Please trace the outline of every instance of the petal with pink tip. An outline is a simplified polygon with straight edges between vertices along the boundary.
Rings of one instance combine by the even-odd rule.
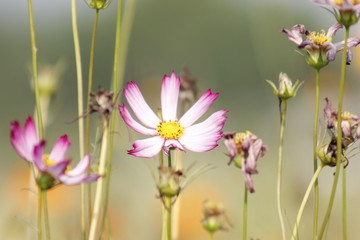
[[[66,173],[66,175],[70,176],[74,176],[79,175],[86,173],[90,165],[91,160],[91,156],[89,155],[85,155],[80,161],[75,168],[74,168]]]
[[[165,121],[174,121],[176,118],[178,99],[180,87],[180,78],[176,76],[174,72],[173,71],[170,77],[166,75],[163,78],[161,90],[161,98],[162,116],[162,120]]]
[[[149,135],[153,136],[156,135],[156,130],[154,129],[150,129],[143,126],[134,120],[124,104],[119,106],[119,111],[121,116],[127,125],[131,128],[137,132],[145,135]]]
[[[15,150],[21,158],[22,158],[30,162],[34,161],[33,160],[32,157],[32,153],[33,149],[30,149],[27,144],[23,135],[20,124],[17,122],[12,122],[11,125],[11,133],[10,135],[11,143]]]
[[[39,140],[37,134],[36,128],[32,118],[30,117],[28,117],[25,123],[24,130],[24,137],[29,149],[32,149],[35,145],[39,143]]]
[[[36,168],[41,172],[47,171],[46,170],[47,168],[43,161],[43,152],[45,144],[45,141],[42,141],[34,147],[33,152],[33,158],[32,156]]]
[[[201,123],[195,124],[187,128],[186,128],[184,136],[185,134],[196,135],[206,135],[220,131],[223,127],[227,118],[228,117],[223,114],[225,114],[229,111],[225,110],[221,110],[214,113]]]
[[[47,172],[52,175],[52,176],[54,179],[58,179],[65,171],[70,162],[69,160],[64,160],[59,162],[54,165],[50,166],[47,167],[46,172]]]
[[[85,175],[87,174],[83,174],[81,175],[73,176],[65,175],[61,175],[59,178],[59,179],[63,184],[68,185],[76,185],[81,183],[92,182],[97,180],[97,179],[101,176],[97,174],[93,174]]]
[[[128,154],[138,157],[150,158],[158,154],[161,150],[164,144],[164,139],[160,136],[156,136],[154,137],[153,137],[141,140],[138,140],[133,143],[133,148],[135,149],[129,150],[128,149]]]
[[[176,148],[182,151],[185,151],[183,147],[178,140],[174,139],[169,139],[165,140],[164,146],[164,150],[167,155],[169,150],[171,148]]]
[[[189,135],[184,135],[179,141],[185,148],[190,150],[194,152],[206,152],[211,150],[218,146],[217,142],[222,136],[222,132],[219,132],[219,133],[207,135],[198,135],[200,136],[193,135],[195,136]]]
[[[144,99],[136,83],[132,82],[129,82],[124,90],[124,94],[131,108],[135,114],[138,119],[145,125],[151,128],[156,128],[156,127],[160,121],[158,117],[155,114],[150,108]]]
[[[49,158],[54,161],[57,162],[64,160],[66,154],[68,149],[69,148],[71,143],[70,142],[68,139],[67,135],[64,135],[60,137],[54,145],[51,151]]]
[[[197,120],[205,113],[217,98],[219,94],[215,93],[213,94],[210,89],[209,90],[205,92],[195,104],[183,115],[179,121],[179,122],[182,126],[187,127],[194,123]]]

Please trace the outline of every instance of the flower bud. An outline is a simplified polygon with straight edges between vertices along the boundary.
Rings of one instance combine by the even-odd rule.
[[[104,9],[108,7],[111,2],[111,0],[88,0],[86,1],[89,7],[97,10]]]
[[[225,230],[227,229],[226,225],[229,225],[226,219],[224,207],[223,207],[222,203],[215,203],[208,200],[207,199],[204,203],[203,211],[204,213],[204,219],[202,220],[202,224],[205,230],[212,234],[213,233],[219,230]]]
[[[349,27],[357,23],[359,19],[356,11],[348,10],[342,10],[344,11],[340,11],[336,18],[339,24],[341,24],[348,28]]]
[[[38,186],[41,190],[47,190],[52,188],[55,184],[55,179],[49,174],[45,172],[41,172],[39,176],[37,177],[36,182]]]
[[[336,152],[334,148],[336,148],[336,141],[334,146],[332,143],[326,144],[317,149],[317,155],[321,162],[325,165],[333,167],[336,166],[337,162],[336,156]]]
[[[157,189],[158,187],[161,196],[169,197],[173,197],[178,196],[181,190],[181,178],[183,177],[183,173],[181,171],[172,169],[172,168],[162,166],[160,167],[159,168],[159,180],[157,184]]]
[[[293,86],[291,79],[284,73],[280,73],[279,78],[279,87],[277,88],[274,83],[268,80],[266,80],[270,85],[273,89],[275,95],[279,98],[283,100],[285,100],[291,98],[295,96],[299,88],[303,83],[304,82],[299,82],[299,80],[297,80]]]

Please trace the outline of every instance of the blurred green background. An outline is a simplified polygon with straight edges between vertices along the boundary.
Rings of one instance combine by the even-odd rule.
[[[210,88],[215,92],[220,92],[220,97],[210,110],[229,109],[228,120],[223,131],[241,131],[250,130],[261,138],[270,150],[258,163],[259,175],[253,175],[256,192],[249,197],[248,238],[267,240],[276,240],[281,238],[276,206],[276,186],[277,152],[279,128],[278,103],[271,89],[263,80],[268,79],[277,82],[279,73],[284,71],[294,80],[298,79],[305,82],[295,99],[289,100],[284,150],[283,201],[287,229],[291,230],[301,200],[312,175],[312,132],[314,105],[314,71],[306,65],[303,57],[294,51],[295,47],[279,30],[300,23],[312,30],[326,29],[335,22],[331,14],[305,0],[248,1],[240,0],[181,0],[137,0],[126,62],[125,81],[137,81],[151,107],[156,110],[160,102],[160,85],[162,76],[174,70],[178,75],[186,64],[197,81],[201,93]],[[9,122],[16,120],[23,122],[34,110],[34,97],[31,88],[31,57],[27,7],[27,1],[3,1],[0,10],[0,64],[1,76],[0,101],[1,105],[0,143],[2,155],[0,174],[1,187],[0,222],[0,239],[26,239],[26,230],[33,231],[33,219],[29,214],[27,164],[16,155],[9,142]],[[160,240],[161,228],[160,202],[156,197],[157,191],[145,161],[155,166],[156,160],[137,159],[126,154],[133,140],[141,137],[125,126],[119,117],[116,141],[110,203],[110,216],[114,239],[133,240]],[[78,142],[77,123],[65,123],[77,117],[77,93],[71,18],[70,0],[34,0],[34,13],[37,38],[39,66],[54,64],[61,60],[65,67],[59,90],[50,106],[50,121],[45,133],[49,148],[60,135],[67,133],[73,144],[68,155],[78,162]],[[226,164],[225,149],[221,142],[218,148],[208,153],[195,153],[187,152],[184,156],[185,165],[209,163],[217,168],[202,175],[182,193],[180,231],[179,240],[208,239],[201,226],[203,200],[209,199],[223,202],[233,227],[228,231],[217,234],[215,239],[239,239],[242,233],[243,177],[240,170]],[[53,239],[80,239],[80,187],[61,186],[49,193],[51,223]],[[101,11],[95,57],[94,78],[94,91],[98,85],[109,88],[112,75],[117,0],[113,0],[108,9]],[[357,155],[351,159],[348,168],[348,221],[349,239],[358,239],[360,235],[359,221],[360,211],[358,204],[360,200],[359,181],[360,159]],[[77,4],[84,82],[87,78],[89,53],[94,10],[88,8],[84,1],[79,0]],[[360,114],[360,83],[358,77],[360,73],[360,50],[353,50],[354,60],[349,68],[344,108],[356,114]],[[321,87],[321,99],[328,95],[336,107],[340,57],[322,72]],[[341,240],[341,198],[338,194],[328,230],[327,240]],[[321,195],[320,200],[322,221],[332,182],[334,168],[326,168],[320,176]],[[301,239],[309,239],[312,232],[312,204],[310,199],[300,227]],[[359,35],[360,29],[356,26],[350,30],[353,37]],[[344,31],[339,31],[334,41],[341,40]],[[95,124],[98,119],[95,113],[92,118]]]

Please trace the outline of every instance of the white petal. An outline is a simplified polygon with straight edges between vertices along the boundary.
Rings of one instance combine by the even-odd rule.
[[[50,160],[55,160],[53,161],[58,162],[64,160],[68,149],[69,148],[71,143],[70,142],[68,139],[67,135],[64,135],[60,137],[54,145],[49,156]]]
[[[157,136],[149,138],[135,141],[133,144],[134,149],[130,150],[128,150],[128,154],[138,157],[150,158],[158,154],[161,150],[164,144],[164,139],[160,136]]]
[[[156,135],[156,130],[154,129],[150,129],[143,126],[134,120],[124,104],[119,106],[119,111],[121,116],[127,125],[135,131],[142,134],[147,135],[152,135],[152,136]]]
[[[170,77],[166,75],[163,78],[161,90],[161,96],[162,116],[162,120],[165,121],[172,121],[176,119],[177,108],[178,100],[180,85],[180,78],[176,76],[174,72],[173,71]]]

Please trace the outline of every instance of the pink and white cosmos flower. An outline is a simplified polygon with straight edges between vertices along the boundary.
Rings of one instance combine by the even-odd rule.
[[[227,110],[221,110],[214,113],[201,123],[194,124],[210,107],[218,97],[219,93],[212,93],[211,90],[206,91],[194,105],[178,120],[177,115],[177,109],[180,85],[180,78],[176,76],[174,72],[170,76],[164,75],[161,88],[161,111],[162,109],[161,119],[153,112],[145,101],[136,83],[130,81],[124,91],[124,95],[131,108],[141,124],[133,119],[125,104],[119,106],[120,114],[128,126],[137,132],[152,137],[135,141],[132,149],[128,151],[129,154],[138,157],[150,158],[156,155],[162,150],[167,154],[170,148],[177,148],[185,152],[185,148],[195,152],[204,152],[209,151],[218,146],[217,142],[222,136],[222,129],[225,123]]]
[[[40,173],[45,173],[50,175],[53,182],[57,181],[66,185],[74,185],[86,182],[96,181],[101,175],[95,174],[88,174],[87,171],[90,166],[91,158],[88,154],[82,159],[75,168],[71,169],[70,164],[70,160],[66,158],[66,154],[71,143],[66,135],[61,136],[54,145],[49,155],[44,153],[45,141],[39,141],[35,125],[31,117],[29,117],[26,121],[23,131],[18,122],[13,122],[11,125],[11,142],[16,152],[24,159],[29,162],[33,163]],[[53,186],[50,182],[49,186]]]

